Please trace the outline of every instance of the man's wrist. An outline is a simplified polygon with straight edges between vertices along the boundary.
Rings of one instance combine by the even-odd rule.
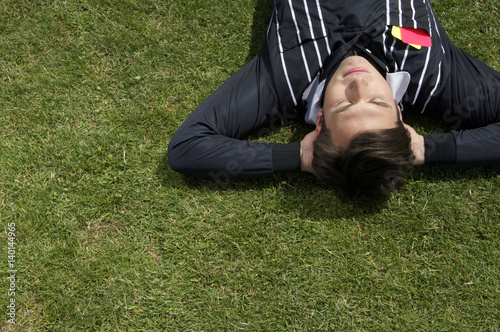
[[[307,172],[314,174],[314,170],[312,166],[314,146],[314,142],[317,136],[317,134],[313,131],[304,137],[304,138],[300,143],[300,154],[301,166],[301,170]]]
[[[413,138],[412,145],[412,149],[415,157],[414,164],[418,165],[426,163],[425,162],[425,145],[424,138],[422,135],[418,135],[418,136]]]
[[[306,153],[303,141],[301,141],[300,144],[300,155],[301,167],[301,171],[310,172],[310,170],[307,163],[305,155]]]

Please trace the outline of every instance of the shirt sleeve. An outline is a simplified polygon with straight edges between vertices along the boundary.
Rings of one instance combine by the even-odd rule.
[[[448,133],[444,134],[424,135],[425,151],[425,164],[431,165],[434,164],[449,164],[456,163],[456,144],[455,139],[452,133]]]
[[[452,163],[466,165],[500,166],[500,123],[495,123],[484,127],[460,131],[453,131],[449,133],[424,136],[425,146],[425,164]]]
[[[285,171],[300,171],[300,143],[283,144],[251,142],[246,139],[249,134],[262,136],[276,129],[296,117],[292,101],[285,100],[276,91],[266,58],[267,57],[261,53],[223,84],[198,107],[179,128],[170,141],[168,149],[168,161],[172,169],[187,175],[214,179],[221,178],[228,179],[266,176]]]

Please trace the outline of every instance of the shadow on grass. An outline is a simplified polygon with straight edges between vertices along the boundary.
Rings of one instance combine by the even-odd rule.
[[[500,176],[500,167],[476,166],[441,165],[435,165],[433,166],[419,166],[412,172],[411,176],[414,180],[430,182],[443,181],[451,182],[461,180],[473,180],[493,178]]]
[[[280,210],[293,211],[303,219],[321,219],[327,217],[349,218],[361,215],[368,215],[377,213],[386,206],[386,201],[379,201],[363,198],[354,199],[347,197],[336,191],[323,185],[313,175],[304,173],[283,173],[268,177],[234,180],[213,180],[181,175],[172,170],[168,164],[167,155],[161,161],[157,169],[157,177],[165,187],[184,186],[189,190],[200,191],[200,194],[226,192],[246,192],[250,193],[272,191],[277,193],[276,201],[268,203],[279,206]]]
[[[275,201],[269,203],[284,211],[294,211],[296,215],[303,219],[314,220],[320,220],[326,218],[349,218],[374,215],[385,209],[394,198],[387,200],[379,200],[364,197],[358,198],[351,198],[323,185],[312,175],[304,173],[283,173],[271,177],[237,180],[217,181],[209,179],[203,179],[182,175],[175,172],[169,167],[166,155],[157,169],[157,176],[165,187],[169,187],[181,185],[190,190],[199,191],[205,194],[209,192],[246,192],[250,193],[272,191],[277,193]],[[412,190],[412,183],[425,182],[423,183],[441,182],[445,181],[451,183],[466,180],[475,180],[489,178],[494,178],[500,176],[500,167],[482,167],[478,166],[470,167],[462,166],[442,165],[418,167],[412,172],[406,186],[405,191]],[[443,190],[449,190],[450,186],[443,184]],[[417,189],[417,194],[421,194]]]

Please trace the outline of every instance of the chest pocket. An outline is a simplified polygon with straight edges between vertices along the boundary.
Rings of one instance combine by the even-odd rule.
[[[315,2],[307,1],[304,5],[304,1],[293,1],[291,7],[288,1],[282,1],[277,4],[276,18],[281,39],[282,48],[283,52],[299,46],[304,45],[326,38],[327,34],[323,21],[323,13],[320,5],[319,8]]]
[[[422,29],[429,32],[431,19],[430,13],[432,10],[428,4],[423,0],[403,0],[398,4],[398,0],[390,0],[390,13],[387,25],[404,27],[416,29]]]

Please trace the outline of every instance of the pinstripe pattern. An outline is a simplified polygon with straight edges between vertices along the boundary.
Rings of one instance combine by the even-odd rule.
[[[320,23],[323,34],[323,35],[327,35],[325,24],[322,11],[320,5],[319,0],[316,0],[316,4],[318,13],[320,19]],[[329,46],[328,39],[325,39],[328,55],[332,54],[331,53],[330,44]]]
[[[290,18],[293,23],[299,51],[291,51],[290,55],[283,55],[287,50],[284,44],[280,23],[278,18],[279,14],[277,9],[275,15],[277,20],[275,20],[278,43],[283,71],[294,105],[297,105],[297,97],[301,92],[301,87],[296,87],[289,68],[295,72],[305,71],[306,79],[309,84],[320,67],[323,67],[324,60],[330,55],[331,51],[328,39],[324,37],[324,45],[319,45],[319,39],[327,35],[327,30],[321,5],[320,0],[311,1],[309,0],[287,0],[286,5],[286,10],[290,12]],[[311,45],[304,46],[304,41],[301,34],[306,32],[312,41]],[[301,61],[298,62],[294,57],[299,54]],[[300,18],[303,24],[299,26],[298,18]],[[304,26],[303,22],[307,22],[307,26]],[[297,66],[299,62],[301,63],[299,69]],[[293,57],[294,61],[289,60]]]
[[[281,42],[280,27],[278,19],[277,10],[276,8],[276,27],[278,42],[281,58],[282,67],[284,72],[285,76],[291,96],[295,105],[297,105],[297,100],[296,102],[295,94],[292,87],[288,73],[286,62],[284,57],[282,41]]]
[[[309,64],[306,57],[303,44],[302,45],[302,40],[299,27],[297,23],[295,12],[292,2],[292,0],[288,1],[290,8],[291,12],[293,21],[294,21],[296,30],[297,32],[297,37],[302,57],[304,63],[304,67],[306,71],[308,80],[310,83],[311,79],[312,81],[309,67]],[[306,7],[304,8],[307,8],[307,3],[305,3]],[[308,15],[308,19],[310,20],[310,18]]]
[[[424,112],[433,94],[437,89],[442,79],[441,62],[433,63],[430,69],[430,60],[434,61],[436,51],[432,48],[423,48],[418,53],[408,45],[401,46],[399,42],[391,36],[391,26],[393,25],[424,29],[428,31],[431,36],[438,35],[433,40],[441,40],[437,28],[437,21],[432,10],[425,0],[380,0],[385,4],[386,28],[375,38],[380,38],[379,46],[386,58],[391,72],[395,72],[404,70],[411,72],[412,78],[406,102],[413,105],[422,100],[421,104]],[[326,0],[284,0],[281,4],[282,15],[287,15],[282,19],[293,22],[293,30],[288,29],[287,34],[294,33],[297,47],[289,51],[292,46],[285,44],[283,27],[280,23],[278,9],[275,9],[275,25],[282,69],[288,89],[296,106],[305,87],[304,84],[297,83],[297,77],[303,72],[303,79],[307,79],[307,83],[311,82],[328,57],[336,50],[330,47],[334,41],[324,37],[324,43],[319,39],[328,35],[329,27],[325,21],[325,15],[332,15],[325,11]],[[445,48],[436,45],[442,56]],[[289,42],[291,37],[287,36]],[[414,64],[418,62],[418,67]]]
[[[310,29],[310,33],[314,41],[313,41],[315,49],[317,54],[319,66],[322,67],[323,65],[322,61],[321,56],[314,32],[312,23],[308,7],[307,2],[307,0],[303,0],[309,25]],[[309,83],[311,80],[310,75],[309,77]]]
[[[436,65],[438,70],[436,79],[430,80],[428,71],[432,52],[436,52],[435,48],[441,50],[441,55],[444,55],[444,48],[440,45],[442,47],[422,49],[422,51],[426,52],[424,61],[423,68],[420,72],[412,71],[412,77],[416,83],[414,87],[413,96],[412,95],[411,105],[415,105],[420,98],[424,98],[425,102],[420,112],[424,113],[427,106],[433,94],[437,89],[441,81],[442,74],[441,71],[441,59]],[[439,32],[437,28],[437,21],[433,12],[425,1],[426,0],[411,0],[409,1],[399,0],[397,12],[398,19],[397,23],[400,26],[404,26],[403,17],[403,13],[411,13],[411,25],[408,27],[419,28],[423,28],[428,31],[429,35],[433,37],[435,30],[439,38]],[[417,22],[416,1],[423,2],[427,10],[427,26],[421,26],[422,23]],[[408,45],[405,50],[400,63],[395,62],[394,71],[407,70],[407,64],[411,47]],[[430,92],[428,96],[420,96],[424,85],[428,85],[431,84]],[[386,25],[397,25],[391,19],[391,15],[389,14],[389,20]],[[387,9],[388,13],[395,11],[395,9],[388,7]],[[394,52],[395,39],[391,47],[391,53]],[[387,4],[390,5],[390,0],[387,0]],[[389,56],[387,52],[385,56]],[[389,40],[393,38],[386,38]]]

